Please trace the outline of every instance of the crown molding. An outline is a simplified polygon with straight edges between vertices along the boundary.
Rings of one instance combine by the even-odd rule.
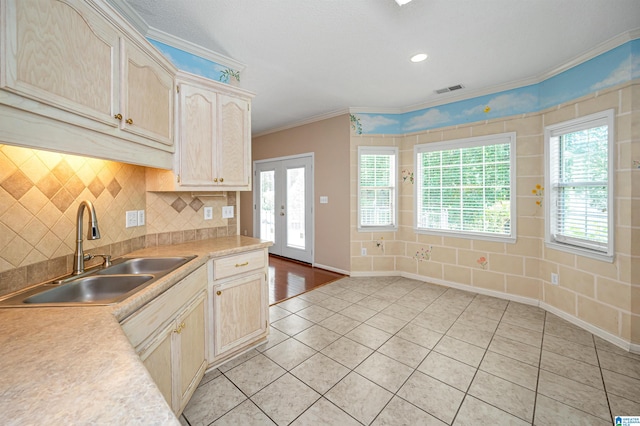
[[[242,71],[246,68],[246,64],[243,63],[226,56],[210,50],[196,44],[172,35],[152,27],[148,27],[148,31],[145,35],[149,38],[181,50],[214,62],[227,67],[231,68],[236,71]]]
[[[127,21],[140,33],[144,36],[148,31],[149,27],[145,20],[134,10],[126,0],[108,0],[108,3]]]
[[[350,112],[349,109],[341,109],[318,115],[313,116],[305,119],[288,124],[284,126],[270,129],[252,135],[253,138],[259,137],[278,132],[305,125],[335,117],[347,114]]]

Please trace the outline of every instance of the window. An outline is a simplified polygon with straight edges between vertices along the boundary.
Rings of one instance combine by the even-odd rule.
[[[397,193],[396,189],[397,177],[397,147],[368,147],[360,146],[358,152],[358,229],[362,231],[375,230],[397,230]]]
[[[414,149],[416,163],[415,212],[415,227],[417,232],[433,233],[443,235],[511,242],[515,241],[515,180],[512,175],[515,168],[515,133],[506,133],[497,135],[418,145]]]
[[[614,110],[609,110],[545,128],[546,178],[546,243],[553,248],[607,260],[613,260],[613,152],[614,145],[613,132]]]

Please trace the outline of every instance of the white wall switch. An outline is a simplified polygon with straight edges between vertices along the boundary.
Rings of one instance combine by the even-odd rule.
[[[209,220],[213,219],[213,207],[204,207],[204,220]]]
[[[138,216],[137,211],[126,211],[126,228],[134,227],[138,226]]]
[[[222,209],[222,218],[233,218],[234,216],[234,206],[223,206]]]
[[[367,249],[365,248],[361,248],[361,254],[362,256],[366,256],[367,254]]]
[[[554,273],[551,273],[551,284],[554,285],[558,285],[559,283],[559,279],[558,274]]]
[[[328,196],[320,196],[320,203],[323,204],[327,204],[328,202]]]
[[[138,226],[142,226],[145,225],[145,210],[138,210],[137,213],[137,224]]]

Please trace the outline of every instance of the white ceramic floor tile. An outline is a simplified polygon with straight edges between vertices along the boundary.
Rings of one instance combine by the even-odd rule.
[[[528,422],[532,422],[534,409],[535,397],[535,392],[482,371],[478,371],[469,389],[469,394],[485,402],[503,410]]]
[[[398,332],[396,336],[429,349],[432,349],[439,341],[442,338],[442,334],[414,324],[413,323],[409,323]]]
[[[503,337],[536,347],[541,347],[543,333],[524,328],[504,322],[501,322],[498,327],[495,333],[497,335]]]
[[[273,322],[283,318],[289,315],[291,315],[291,312],[284,309],[276,305],[274,305],[269,307],[269,317],[271,322]]]
[[[499,336],[494,336],[494,337],[488,349],[490,351],[495,352],[526,363],[536,367],[539,365],[540,355],[541,350],[533,346]]]
[[[604,390],[602,374],[599,367],[583,362],[547,351],[543,349],[541,359],[540,368],[590,386]]]
[[[378,414],[392,397],[392,393],[361,376],[352,372],[343,379],[324,396],[330,401],[359,421],[365,424],[371,423]]]
[[[627,376],[622,375],[605,369],[603,369],[602,372],[607,391],[611,394],[616,395],[640,404],[640,380]]]
[[[239,425],[248,426],[270,426],[276,424],[270,419],[250,400],[247,400],[239,405],[217,420],[211,426],[235,426]]]
[[[430,351],[424,347],[395,336],[391,338],[377,350],[379,352],[408,366],[415,369],[427,355]]]
[[[320,325],[339,334],[343,335],[347,333],[356,327],[361,324],[361,322],[337,313],[332,316],[320,322]]]
[[[398,392],[397,395],[413,404],[448,424],[451,423],[464,397],[464,393],[423,373],[416,371],[412,375]]]
[[[536,401],[535,420],[534,424],[542,426],[557,426],[560,422],[564,425],[571,426],[581,426],[588,425],[601,426],[610,425],[613,423],[597,417],[556,401],[543,395],[538,395]]]
[[[314,355],[316,351],[295,339],[291,338],[262,353],[266,356],[286,370],[290,370],[310,357]]]
[[[260,354],[225,373],[225,376],[229,378],[239,389],[247,395],[252,395],[287,372],[281,367],[264,355]]]
[[[355,370],[358,373],[391,392],[395,393],[412,373],[413,369],[380,353],[375,352],[361,363]]]
[[[341,314],[358,321],[363,322],[367,320],[377,314],[377,311],[373,310],[357,304],[353,304],[339,312]]]
[[[315,305],[310,306],[298,311],[296,315],[300,316],[308,320],[318,323],[325,319],[334,314],[334,312],[321,306]]]
[[[260,345],[256,349],[257,351],[262,352],[276,345],[290,337],[287,334],[282,332],[275,328],[270,326],[270,328],[267,342]]]
[[[226,362],[217,368],[223,373],[226,372],[252,358],[258,355],[260,352],[255,349],[246,352]]]
[[[324,394],[350,372],[350,370],[337,362],[320,353],[318,353],[290,371],[296,377],[318,392]]]
[[[364,322],[369,325],[377,328],[389,333],[394,334],[407,324],[407,321],[398,319],[383,313],[379,313]]]
[[[197,388],[185,409],[183,414],[191,425],[206,425],[211,423],[247,399],[225,376],[219,376],[206,384]]]
[[[376,349],[378,348],[392,337],[392,334],[386,332],[366,324],[361,324],[345,335],[346,337],[372,349]]]
[[[449,385],[454,387],[464,392],[466,392],[476,372],[475,368],[456,360],[432,351],[419,366],[418,370]]]
[[[321,350],[336,340],[341,337],[341,335],[325,328],[319,325],[315,325],[295,335],[295,339],[316,350]]]
[[[446,334],[446,335],[486,349],[490,343],[493,337],[493,333],[487,332],[465,323],[457,322],[452,325]]]
[[[485,352],[485,349],[476,346],[463,341],[446,336],[445,335],[434,348],[433,350],[440,353],[477,368],[479,365]]]
[[[475,398],[467,394],[453,424],[457,426],[497,425],[523,426],[531,424],[513,415]]]
[[[593,346],[588,346],[573,342],[548,334],[544,335],[544,341],[542,346],[543,350],[549,351],[554,353],[580,361],[596,366],[599,366],[596,350]]]
[[[526,388],[533,391],[536,390],[538,375],[538,369],[530,365],[494,352],[488,351],[485,355],[480,366],[481,370]]]
[[[598,356],[600,362],[601,368],[618,373],[619,374],[635,378],[636,379],[640,379],[640,360],[633,359],[628,357],[618,355],[611,352],[599,351]]]
[[[394,396],[384,409],[378,416],[372,424],[372,426],[391,426],[404,425],[411,426],[415,425],[426,426],[445,426],[446,424],[410,403],[396,396]]]
[[[321,397],[318,393],[290,374],[288,373],[275,381],[253,396],[251,398],[254,403],[279,425],[287,425],[316,402]]]
[[[291,425],[294,426],[317,426],[324,425],[328,426],[332,425],[347,426],[360,426],[361,424],[353,418],[330,402],[326,398],[321,398],[294,421]]]
[[[312,326],[314,323],[299,316],[293,314],[272,323],[271,325],[282,332],[288,334],[286,335],[292,336]]]
[[[359,364],[373,352],[373,350],[365,346],[355,342],[345,337],[342,337],[321,351],[325,355],[345,366],[351,369],[355,368]]]
[[[276,306],[280,308],[284,309],[290,312],[294,313],[311,305],[311,303],[301,298],[296,297],[290,299],[283,302],[278,303]]]

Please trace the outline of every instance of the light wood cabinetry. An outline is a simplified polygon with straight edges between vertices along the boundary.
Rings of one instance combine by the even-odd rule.
[[[203,376],[207,364],[206,357],[206,340],[207,299],[206,295],[207,267],[203,266],[137,311],[120,324],[161,392],[176,415],[181,413]]]
[[[179,72],[177,79],[179,94],[177,105],[177,146],[173,171],[152,170],[147,175],[147,189],[151,191],[226,191],[251,190],[251,134],[250,113],[252,93],[183,72]]]
[[[267,338],[268,332],[268,289],[266,279],[268,261],[266,249],[263,249],[211,260],[209,266],[211,276],[209,285],[208,300],[210,310],[208,324],[214,338],[209,341],[208,358],[210,367],[218,365],[234,356],[247,350]]]
[[[0,128],[3,141],[31,147],[81,154],[160,167],[170,167],[174,135],[174,80],[176,69],[121,17],[102,0],[0,0]]]

